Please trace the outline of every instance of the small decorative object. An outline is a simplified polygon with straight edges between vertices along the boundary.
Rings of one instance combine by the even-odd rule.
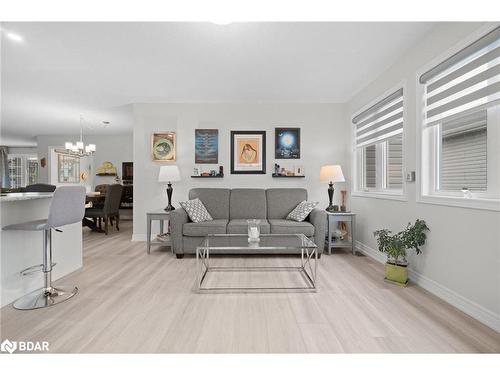
[[[158,180],[160,182],[167,182],[167,187],[166,191],[167,191],[168,204],[164,210],[169,211],[174,210],[174,208],[171,204],[171,200],[173,189],[171,183],[172,182],[180,181],[181,179],[180,173],[178,167],[175,165],[171,165],[167,166],[161,166],[160,168]]]
[[[69,155],[63,154],[58,154],[58,183],[80,183],[80,158],[76,156]]]
[[[218,176],[223,177],[224,175],[224,169],[222,165],[220,166],[219,167],[219,172]]]
[[[211,177],[215,177],[216,175],[216,171],[215,170],[211,170],[210,173],[210,175]]]
[[[40,164],[42,168],[45,168],[46,166],[46,158],[44,157],[40,159]]]
[[[339,210],[339,206],[337,205],[333,205],[333,210],[334,212],[338,212]]]
[[[280,175],[286,175],[286,169],[285,168],[281,168]]]
[[[202,172],[200,175],[203,177],[209,177],[210,176],[210,172]]]
[[[218,164],[218,129],[195,129],[195,163],[200,164]]]
[[[200,171],[199,168],[195,167],[194,169],[193,167],[193,176],[198,176],[200,175]]]
[[[279,165],[275,163],[274,166],[274,175],[279,175],[280,171],[280,165]]]
[[[87,170],[80,172],[80,180],[82,181],[86,181],[88,178],[89,174]]]
[[[176,161],[176,136],[175,132],[168,132],[164,133],[153,133],[152,138],[152,157],[153,161],[166,162],[171,162]]]
[[[300,128],[275,128],[275,159],[300,159]]]
[[[301,166],[294,166],[294,175],[299,176],[303,176],[304,174],[303,167]]]
[[[266,131],[231,131],[231,174],[265,174],[266,164]]]
[[[337,165],[323,165],[320,170],[320,182],[329,182],[328,197],[329,195],[329,206],[325,209],[330,212],[335,211],[332,201],[333,201],[334,190],[333,183],[336,182],[344,182],[345,180],[344,176],[342,172],[341,166]],[[336,210],[338,212],[338,206]]]
[[[346,190],[342,190],[341,193],[341,204],[340,208],[341,212],[346,212],[346,198],[347,192]]]
[[[260,223],[261,221],[257,219],[250,219],[252,220],[247,220],[248,228],[248,242],[256,242],[260,241]]]
[[[108,161],[104,161],[96,170],[96,175],[99,176],[116,176],[117,174],[117,170],[115,166],[110,162]]]
[[[410,222],[404,230],[394,234],[388,229],[376,230],[373,235],[377,238],[378,250],[387,254],[387,261],[385,265],[385,280],[396,283],[403,286],[407,285],[408,279],[406,252],[407,249],[415,249],[417,255],[421,253],[420,247],[424,245],[426,241],[426,233],[429,229],[424,220],[417,219],[413,225]]]

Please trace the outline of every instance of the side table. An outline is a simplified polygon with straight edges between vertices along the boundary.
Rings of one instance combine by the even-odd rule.
[[[328,252],[330,256],[332,248],[339,248],[350,247],[354,256],[356,254],[355,243],[355,222],[356,214],[351,212],[327,212],[328,218],[328,226],[327,230],[328,242]],[[334,232],[338,227],[338,222],[346,222],[350,223],[350,234],[351,240],[348,239],[332,241],[332,236]]]
[[[160,224],[160,234],[164,233],[164,221],[170,221],[170,211],[166,211],[162,209],[158,210],[147,212],[147,253],[150,254],[150,250],[151,246],[156,246],[154,245],[163,246],[171,246],[171,241],[170,237],[167,241],[161,241],[157,239],[151,240],[151,228],[153,220],[159,220]],[[171,227],[169,222],[167,228]],[[170,233],[170,230],[168,229],[167,233]]]

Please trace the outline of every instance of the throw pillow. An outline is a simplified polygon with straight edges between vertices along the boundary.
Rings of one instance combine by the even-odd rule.
[[[181,207],[186,211],[191,221],[196,223],[201,222],[208,221],[212,221],[213,219],[203,204],[200,199],[196,198],[195,199],[186,201],[184,202],[180,202]]]
[[[319,202],[312,202],[302,201],[290,212],[286,218],[288,220],[293,220],[299,222],[303,222],[313,209],[317,206]]]

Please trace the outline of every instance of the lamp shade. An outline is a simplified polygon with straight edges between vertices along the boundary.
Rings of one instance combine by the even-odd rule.
[[[180,173],[178,167],[175,165],[170,165],[168,166],[161,166],[160,168],[158,180],[160,182],[171,182],[180,181],[181,179]]]
[[[323,182],[344,182],[345,180],[342,170],[340,165],[325,165],[321,167],[320,172],[320,181]]]

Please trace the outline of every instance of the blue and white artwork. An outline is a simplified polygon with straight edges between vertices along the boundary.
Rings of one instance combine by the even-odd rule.
[[[218,129],[195,129],[195,164],[218,164]]]
[[[300,159],[300,128],[275,128],[275,159]]]

